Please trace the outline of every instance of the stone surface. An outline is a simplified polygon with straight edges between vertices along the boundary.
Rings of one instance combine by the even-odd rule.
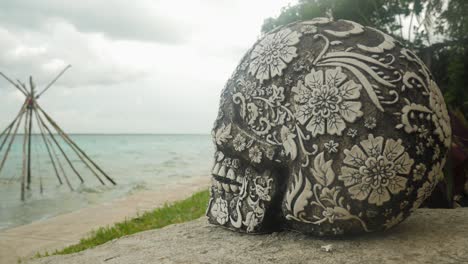
[[[417,56],[392,37],[378,30],[345,20],[331,21],[325,17],[293,23],[275,29],[261,37],[244,56],[221,93],[219,113],[214,125],[213,138],[216,146],[215,163],[212,168],[213,182],[207,215],[211,223],[246,233],[260,233],[274,230],[291,229],[320,236],[337,236],[388,229],[401,222],[423,203],[443,176],[442,171],[451,139],[450,120],[443,97],[429,70]]]
[[[431,209],[418,209],[407,221],[384,233],[374,233],[352,238],[336,239],[319,239],[293,232],[282,232],[255,236],[232,232],[221,227],[207,224],[205,217],[191,222],[171,226],[158,230],[149,231],[118,239],[92,249],[70,255],[49,257],[26,262],[32,264],[88,264],[107,263],[111,264],[188,263],[296,263],[312,263],[323,264],[342,263],[355,264],[378,263],[382,264],[399,263],[468,263],[468,209],[439,210]],[[328,247],[331,251],[325,252]]]

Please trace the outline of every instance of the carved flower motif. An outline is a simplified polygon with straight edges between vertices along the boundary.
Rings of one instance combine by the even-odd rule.
[[[426,147],[427,145],[427,147],[431,147],[434,146],[434,140],[432,136],[429,136],[427,139]]]
[[[249,233],[254,231],[257,226],[261,223],[264,217],[265,211],[261,204],[256,203],[256,204],[251,205],[253,210],[248,212],[246,215],[246,218],[243,224],[247,226],[246,232]]]
[[[445,147],[450,147],[451,141],[451,135],[452,133],[450,124],[450,120],[445,102],[442,94],[440,90],[435,82],[431,80],[429,84],[430,95],[429,102],[430,107],[434,114],[432,116],[432,120],[435,126],[435,130],[434,133],[438,135],[440,141],[444,143]]]
[[[256,83],[249,80],[246,80],[242,77],[240,77],[237,81],[237,89],[244,95],[246,99],[250,99],[252,95],[253,96],[256,96],[257,86],[256,88]]]
[[[328,141],[330,142],[324,143],[324,147],[327,149],[328,153],[336,153],[338,150],[339,143],[336,143],[332,140]]]
[[[407,179],[406,177],[411,171],[411,167],[414,161],[405,150],[401,143],[401,139],[396,140],[392,139],[385,140],[380,136],[375,138],[372,134],[369,134],[368,139],[361,141],[360,146],[354,145],[350,150],[344,149],[345,158],[343,162],[347,165],[342,167],[339,179],[343,181],[353,199],[362,200],[368,200],[369,203],[380,206],[385,202],[390,200],[391,194],[396,195],[406,188]]]
[[[439,180],[443,179],[443,169],[445,161],[444,159],[442,162],[438,162],[432,166],[431,170],[428,174],[428,179],[417,191],[417,196],[416,200],[413,204],[412,210],[414,211],[415,210],[421,206],[421,205],[432,193]]]
[[[250,147],[249,154],[249,158],[250,158],[252,162],[256,163],[260,163],[262,159],[262,151],[257,147],[259,146],[255,146],[251,148]]]
[[[356,137],[358,132],[356,129],[349,129],[347,133],[347,135],[351,137],[352,138]]]
[[[317,71],[313,70],[305,76],[304,85],[300,80],[297,86],[291,89],[295,94],[294,99],[297,104],[296,118],[303,125],[307,123],[306,129],[312,133],[312,136],[322,135],[326,133],[332,135],[341,135],[346,126],[345,121],[351,123],[364,114],[361,110],[361,102],[353,100],[359,99],[362,86],[351,80],[346,81],[347,76],[341,71],[341,66],[334,69],[327,69],[324,74],[322,70]]]
[[[377,121],[375,117],[369,117],[365,119],[364,126],[369,129],[374,129],[377,125]]]
[[[215,217],[217,222],[221,225],[224,225],[228,220],[228,215],[229,217],[228,210],[228,205],[227,201],[221,198],[217,198],[211,209],[211,214]]]
[[[417,198],[413,205],[412,211],[420,207],[423,202],[430,196],[436,185],[436,183],[434,182],[427,181],[418,189],[417,194]]]
[[[240,152],[244,150],[246,147],[246,139],[240,134],[238,134],[233,141],[233,146],[235,150]]]
[[[429,180],[438,182],[443,180],[444,178],[443,167],[444,169],[445,163],[445,159],[444,159],[440,162],[436,162],[438,163],[434,164],[431,170],[428,175]]]
[[[417,146],[416,144],[416,154],[419,155],[423,155],[425,150],[425,148],[422,142],[419,142]]]
[[[263,80],[267,80],[275,76],[282,76],[282,70],[286,68],[287,64],[298,55],[296,52],[297,48],[293,46],[298,43],[301,34],[287,28],[278,32],[266,35],[254,48],[251,54],[250,58],[249,73],[253,75],[262,82]]]
[[[238,169],[240,166],[240,160],[238,159],[233,159],[231,165],[233,168]]]
[[[413,170],[414,180],[421,180],[423,177],[426,171],[426,166],[422,163],[418,163]]]
[[[260,200],[266,201],[270,201],[271,199],[270,192],[272,187],[272,183],[273,179],[269,177],[265,176],[257,176],[254,181],[255,189],[256,193]]]
[[[304,34],[313,34],[317,33],[317,27],[313,25],[305,24],[307,25],[302,26],[301,31]]]

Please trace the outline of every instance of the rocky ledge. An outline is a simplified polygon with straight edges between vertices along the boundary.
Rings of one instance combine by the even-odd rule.
[[[112,264],[121,263],[231,263],[358,263],[468,263],[468,209],[443,210],[439,209],[419,209],[403,223],[384,233],[376,233],[358,237],[336,240],[315,238],[292,232],[283,232],[264,235],[251,235],[239,234],[207,223],[205,218],[156,230],[144,232],[112,241],[98,247],[75,254],[37,259],[27,262],[37,264],[70,263],[77,264],[108,263]]]

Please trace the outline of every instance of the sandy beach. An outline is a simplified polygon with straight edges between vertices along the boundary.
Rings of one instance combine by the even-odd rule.
[[[182,180],[166,186],[158,191],[143,191],[126,197],[58,216],[29,224],[5,230],[0,232],[0,264],[17,263],[18,259],[22,259],[30,257],[38,252],[42,253],[46,251],[50,252],[78,242],[82,238],[92,230],[134,217],[138,214],[161,206],[165,203],[180,200],[188,197],[195,192],[207,188],[209,183],[209,177],[204,176]]]

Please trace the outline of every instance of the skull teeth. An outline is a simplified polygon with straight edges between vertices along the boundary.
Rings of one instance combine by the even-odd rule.
[[[236,180],[236,176],[234,171],[232,168],[228,170],[226,177],[230,179],[231,180],[235,181]]]
[[[226,168],[227,170],[226,166],[223,165],[219,170],[217,174],[218,176],[222,177],[226,177]]]
[[[236,183],[237,182],[240,184],[242,184],[243,180],[243,177],[240,175],[238,175],[236,179]]]
[[[216,163],[212,170],[212,174],[214,175],[217,175],[220,169],[220,163]]]
[[[235,185],[230,185],[232,191],[236,193],[239,192],[239,186]]]
[[[222,184],[220,183],[222,182],[216,181],[216,186],[218,190],[222,190],[223,188]]]
[[[239,192],[240,189],[238,185],[232,184],[223,183],[221,184],[224,191],[228,193],[232,192],[236,193]]]
[[[225,183],[222,184],[223,189],[227,192],[231,192],[231,189],[229,184]]]
[[[218,179],[214,178],[217,176],[213,177],[212,177],[211,181],[213,186],[217,188],[220,191],[224,191],[227,193],[232,193],[230,192],[238,193],[240,189],[239,185],[222,181],[220,181],[219,177]]]
[[[212,172],[213,177],[212,180],[212,185],[220,191],[224,191],[227,193],[238,193],[240,189],[240,185],[242,182],[243,177],[241,175],[237,175],[234,169],[230,166],[223,164],[222,160],[224,159],[224,155],[222,153],[218,153],[216,159],[216,161],[213,167]]]

